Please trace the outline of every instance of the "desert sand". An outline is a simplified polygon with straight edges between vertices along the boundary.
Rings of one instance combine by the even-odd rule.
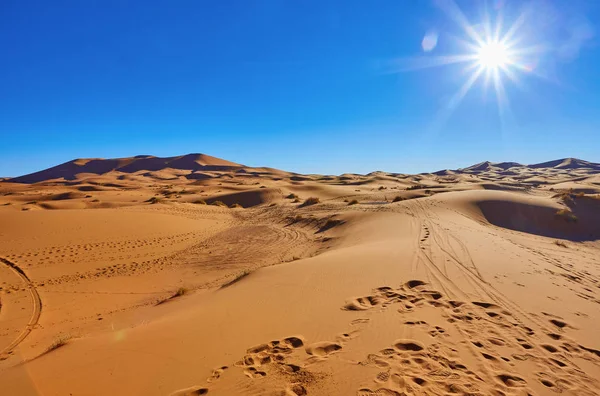
[[[303,175],[270,168],[254,168],[201,154],[158,159],[149,155],[117,159],[79,159],[29,175],[0,180],[0,395],[494,395],[600,395],[600,165],[572,158],[531,165],[483,162],[467,168],[414,175],[382,172],[335,175]]]

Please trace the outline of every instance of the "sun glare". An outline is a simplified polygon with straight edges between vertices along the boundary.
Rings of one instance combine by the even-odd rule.
[[[487,69],[492,69],[503,68],[511,63],[509,51],[506,45],[501,42],[491,41],[483,44],[477,51],[477,61],[480,66]]]
[[[463,72],[466,78],[455,93],[451,95],[446,106],[439,113],[444,119],[456,109],[467,94],[479,80],[483,82],[485,94],[489,86],[495,94],[500,118],[511,117],[511,111],[505,83],[510,82],[520,88],[524,87],[520,78],[525,74],[537,74],[534,68],[546,47],[536,42],[540,39],[528,34],[533,8],[525,7],[515,18],[504,19],[501,7],[493,11],[493,16],[487,8],[480,19],[469,21],[454,0],[440,0],[435,2],[441,10],[461,28],[463,35],[453,37],[456,52],[443,55],[435,55],[438,39],[437,33],[434,40],[430,37],[432,33],[427,33],[422,43],[423,52],[428,54],[421,57],[405,58],[405,63],[401,60],[396,64],[400,71],[406,71],[455,64],[464,64]]]

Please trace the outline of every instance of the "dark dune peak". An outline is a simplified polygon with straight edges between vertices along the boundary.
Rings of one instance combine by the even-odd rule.
[[[600,170],[600,164],[574,158],[565,158],[531,165],[527,166],[530,168],[548,168],[567,169],[571,169],[588,168],[598,170]]]
[[[91,174],[100,175],[115,171],[126,173],[134,173],[140,171],[159,171],[165,169],[189,170],[193,172],[200,171],[208,171],[229,170],[242,167],[243,165],[203,154],[195,153],[181,156],[169,157],[156,157],[149,155],[140,155],[133,157],[110,159],[95,158],[91,159],[77,159],[37,172],[10,179],[11,182],[22,183],[34,183],[58,179],[75,180],[79,174]]]
[[[465,172],[474,171],[483,171],[488,170],[492,167],[492,163],[488,161],[483,161],[485,162],[478,163],[466,168],[460,169],[462,171],[467,171]]]
[[[192,153],[185,155],[170,157],[158,157],[150,155],[139,155],[130,157],[110,159],[96,158],[79,158],[44,170],[13,178],[6,178],[2,180],[18,183],[35,183],[49,181],[73,181],[79,179],[78,175],[102,175],[115,171],[129,174],[143,171],[148,172],[154,172],[169,169],[189,171],[188,179],[201,179],[207,177],[201,172],[212,171],[225,171],[244,172],[246,167],[241,164],[200,153]],[[454,170],[444,169],[431,174],[438,176],[446,176],[463,173],[478,174],[488,172],[493,172],[503,175],[514,175],[521,170],[556,169],[554,170],[589,169],[600,172],[600,164],[573,158],[564,158],[552,161],[529,165],[525,165],[515,162],[495,162],[486,161],[467,167]],[[376,177],[387,176],[385,172],[378,171],[369,173],[366,176]],[[279,170],[268,168],[259,168],[263,171],[274,173],[283,173]],[[307,175],[295,175],[299,179],[305,179]]]
[[[503,170],[507,170],[514,167],[519,167],[523,166],[522,164],[515,162],[499,162],[501,163],[496,163],[495,162],[494,167],[500,168]]]
[[[582,168],[596,170],[600,170],[600,164],[574,158],[565,158],[561,159],[534,164],[526,165],[515,162],[501,162],[497,163],[486,161],[456,170],[459,172],[476,173],[490,171],[502,171],[515,170],[519,168],[524,169],[578,169]]]

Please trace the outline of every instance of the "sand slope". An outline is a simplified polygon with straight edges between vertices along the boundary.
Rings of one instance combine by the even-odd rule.
[[[19,183],[33,183],[55,179],[74,180],[81,174],[105,174],[114,171],[118,171],[126,173],[134,173],[142,170],[149,171],[155,171],[167,168],[179,170],[189,170],[193,171],[204,170],[227,170],[231,168],[238,168],[242,165],[203,154],[189,154],[182,156],[164,158],[144,155],[135,157],[112,159],[76,159],[54,167],[38,172],[11,179],[12,182]]]
[[[600,314],[600,213],[596,164],[570,159],[531,166],[485,163],[461,170],[412,175],[378,172],[367,175],[298,175],[267,168],[249,168],[187,156],[175,157],[162,166],[139,168],[140,160],[156,163],[154,156],[112,161],[110,167],[84,160],[71,166],[96,166],[68,177],[53,174],[35,184],[0,182],[0,382],[4,393],[23,395],[404,395],[503,395],[550,394],[593,395],[600,393],[600,344],[597,336]],[[219,167],[201,170],[207,177],[189,178],[190,162]]]

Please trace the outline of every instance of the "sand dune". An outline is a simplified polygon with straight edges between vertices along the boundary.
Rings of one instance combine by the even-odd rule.
[[[134,173],[140,171],[157,171],[166,168],[196,171],[199,170],[228,170],[232,168],[238,168],[242,165],[202,154],[189,154],[183,156],[163,158],[143,155],[134,157],[113,159],[76,159],[54,167],[38,172],[11,179],[12,182],[21,183],[33,183],[57,179],[72,180],[76,179],[79,174],[94,174],[98,175],[116,171],[127,173]]]
[[[600,164],[570,158],[530,165],[485,162],[462,169],[412,175],[382,172],[335,175],[301,175],[271,168],[252,168],[202,154],[163,158],[144,156],[116,159],[79,159],[26,176],[0,181],[0,394],[15,395],[443,395],[595,395],[600,393],[600,344],[597,332],[600,318]]]

